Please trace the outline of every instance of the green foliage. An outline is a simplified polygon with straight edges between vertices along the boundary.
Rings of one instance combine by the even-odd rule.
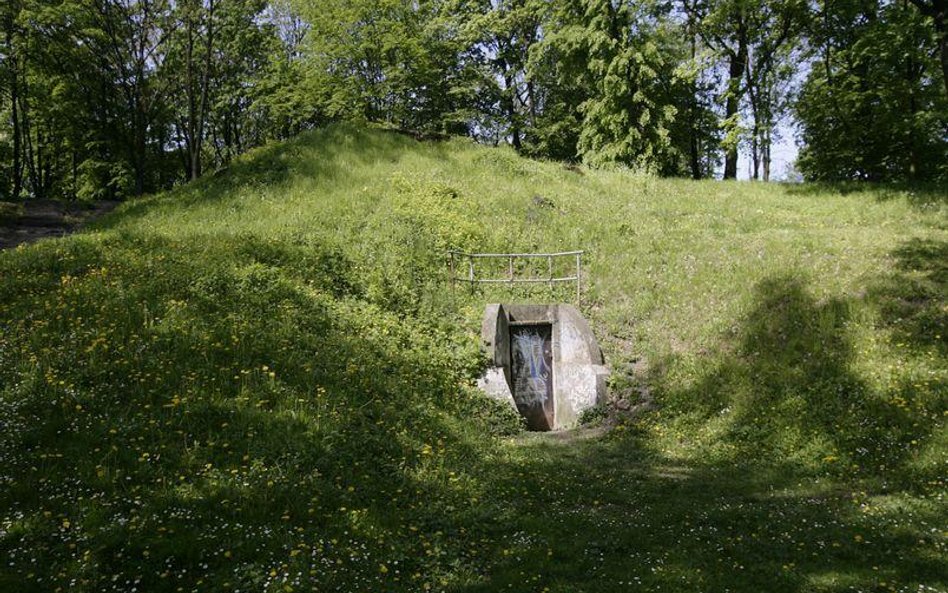
[[[376,264],[366,271],[366,290],[369,298],[395,310],[417,313],[431,306],[430,298],[444,282],[445,264],[448,250],[475,251],[483,241],[483,231],[477,220],[479,207],[476,202],[453,187],[439,180],[415,175],[408,177],[397,171],[389,180],[387,190],[390,207],[379,211],[367,220],[364,232],[373,239],[363,242],[363,255]]]
[[[582,412],[579,419],[579,424],[582,426],[597,426],[602,424],[608,417],[608,408],[606,404],[600,403]]]
[[[310,33],[312,69],[319,86],[325,87],[326,103],[323,107],[331,117],[363,118],[371,121],[391,123],[406,129],[428,132],[466,133],[480,73],[467,58],[467,50],[459,36],[459,27],[465,16],[462,4],[453,12],[448,3],[435,0],[418,2],[403,0],[325,1],[318,4],[300,3],[299,8],[313,26]]]
[[[662,83],[670,77],[663,56],[651,35],[644,14],[635,14],[632,6],[624,4],[614,11],[605,9],[611,2],[598,6],[594,3],[587,7],[584,34],[579,43],[586,49],[589,68],[589,77],[594,83],[597,92],[579,108],[584,117],[577,148],[584,161],[590,164],[618,163],[642,169],[653,169],[669,148],[668,125],[674,118],[676,111],[672,105],[663,105],[659,98]]]
[[[630,581],[652,590],[815,591],[944,588],[945,537],[930,530],[943,519],[946,382],[945,191],[941,188],[787,186],[662,180],[623,172],[571,169],[460,141],[420,143],[391,132],[336,125],[238,157],[226,171],[167,193],[129,202],[79,234],[0,252],[0,589],[14,591],[240,590],[453,591],[628,591]],[[548,300],[549,294],[451,288],[439,249],[448,244],[477,251],[586,249],[583,306],[613,368],[634,369],[614,386],[647,385],[660,409],[600,433],[523,434],[513,410],[478,393],[472,384],[485,365],[478,334],[484,302]],[[534,210],[538,193],[556,207]]]
[[[275,13],[265,13],[268,3],[261,0],[196,0],[185,2],[148,2],[19,0],[5,4],[0,17],[0,46],[5,57],[0,67],[0,165],[9,181],[1,192],[11,198],[114,199],[167,188],[204,170],[226,165],[234,156],[274,138],[285,138],[319,121],[320,114],[303,83],[298,49],[281,37]]]
[[[938,66],[944,26],[939,11],[921,0],[898,3],[852,0],[810,7],[800,0],[689,0],[678,3],[620,0],[333,0],[319,3],[291,0],[10,0],[0,11],[0,195],[5,199],[119,199],[165,189],[226,167],[245,151],[338,120],[379,123],[426,138],[467,135],[489,144],[508,143],[522,154],[601,167],[617,166],[669,176],[712,177],[723,154],[726,178],[737,176],[738,151],[749,149],[754,177],[770,178],[771,147],[797,93],[799,64],[813,64],[797,108],[805,144],[799,168],[811,179],[934,180],[944,179],[946,102]]]
[[[948,102],[938,64],[936,33],[915,9],[902,3],[882,4],[871,2],[852,1],[823,6],[819,30],[819,54],[803,89],[797,108],[805,144],[800,156],[799,167],[808,180],[944,180],[948,174],[948,143],[945,132],[948,115]]]
[[[671,138],[672,126],[679,108],[691,103],[676,77],[675,68],[680,48],[663,29],[663,9],[651,3],[582,2],[578,3],[555,3],[546,11],[543,22],[548,32],[531,50],[530,73],[545,89],[544,112],[528,136],[534,143],[530,153],[559,158],[578,159],[595,166],[618,164],[644,170],[665,171],[673,169],[672,144],[685,138]]]
[[[430,238],[427,249],[439,253],[453,249],[463,251],[473,251],[482,243],[484,233],[479,221],[479,204],[470,196],[466,196],[452,186],[440,181],[415,178],[409,178],[402,174],[397,173],[392,177],[391,184],[396,193],[393,202],[394,212],[408,226],[414,228],[416,235]]]

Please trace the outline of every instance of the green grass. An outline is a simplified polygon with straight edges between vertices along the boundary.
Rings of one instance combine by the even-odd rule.
[[[228,170],[166,194],[130,202],[79,234],[0,253],[0,591],[22,591],[943,591],[948,589],[948,430],[948,194],[935,188],[789,186],[662,180],[619,172],[578,172],[462,141],[423,144],[393,133],[335,126],[248,154]],[[452,292],[443,251],[449,248],[478,251],[586,249],[583,304],[611,364],[616,397],[650,391],[660,408],[639,418],[618,417],[616,428],[547,436],[523,433],[509,411],[471,387],[483,364],[477,334],[485,301],[571,299],[570,290]]]

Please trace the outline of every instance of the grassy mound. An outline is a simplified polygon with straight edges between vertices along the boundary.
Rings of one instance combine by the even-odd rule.
[[[944,191],[672,182],[618,172],[577,171],[462,142],[420,143],[397,134],[338,126],[253,152],[220,174],[162,195],[128,203],[81,234],[0,252],[0,589],[16,591],[517,591],[720,590],[749,591],[938,590],[947,587],[944,482],[948,449],[948,221]],[[650,391],[660,410],[621,423],[604,437],[585,433],[556,437],[521,434],[518,419],[471,388],[482,364],[476,331],[485,301],[570,299],[570,291],[451,290],[444,253],[449,248],[473,251],[587,250],[583,308],[604,345],[617,398]]]

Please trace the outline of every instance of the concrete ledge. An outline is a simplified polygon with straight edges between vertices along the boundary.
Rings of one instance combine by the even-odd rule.
[[[496,367],[490,367],[478,381],[477,386],[491,398],[510,405],[516,411],[516,405],[508,381],[502,368]]]

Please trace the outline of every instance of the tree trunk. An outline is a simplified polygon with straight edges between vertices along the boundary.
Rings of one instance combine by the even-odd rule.
[[[738,115],[742,90],[742,79],[747,68],[748,52],[748,46],[747,37],[743,20],[741,20],[737,32],[736,39],[738,46],[736,51],[730,52],[729,77],[725,116],[727,121],[735,121]],[[724,179],[737,179],[738,149],[736,141],[727,150],[725,157]]]
[[[771,154],[772,140],[771,135],[772,123],[766,126],[763,132],[763,137],[761,145],[763,166],[763,181],[767,182],[770,180],[771,168]]]
[[[71,188],[71,198],[74,200],[78,199],[78,156],[74,147],[71,151],[71,175],[72,179]]]
[[[528,101],[529,102],[530,124],[530,128],[535,129],[536,127],[537,111],[535,95],[535,86],[533,81],[528,79],[526,84]]]
[[[210,0],[207,11],[206,34],[204,49],[205,53],[200,80],[195,82],[195,15],[191,11],[197,9],[191,6],[187,14],[186,71],[185,83],[188,107],[188,120],[185,129],[185,138],[188,155],[188,165],[187,176],[192,181],[200,178],[203,172],[202,156],[204,131],[208,108],[209,96],[210,73],[214,35],[213,22],[215,6],[214,0]]]
[[[23,178],[23,166],[21,158],[22,154],[20,119],[18,108],[19,97],[18,70],[19,66],[15,50],[13,49],[12,22],[12,17],[6,33],[7,44],[11,55],[9,59],[11,74],[10,90],[11,94],[11,111],[13,142],[12,199],[17,200],[22,192]]]
[[[690,166],[692,179],[697,180],[702,178],[701,170],[700,155],[698,133],[698,117],[697,80],[691,83],[690,94],[690,124],[689,128],[690,134]],[[694,34],[692,34],[690,47],[692,60],[696,59],[696,39]]]
[[[725,116],[729,121],[738,116],[741,88],[741,81],[746,67],[747,55],[747,43],[742,31],[739,35],[739,45],[736,53],[731,54],[729,68],[729,77],[728,92],[725,109]],[[737,179],[738,153],[737,143],[728,147],[725,157],[724,179]]]
[[[751,145],[752,168],[752,172],[751,176],[753,180],[759,180],[760,176],[760,166],[761,162],[759,137],[760,133],[758,124],[755,121],[753,132]]]
[[[183,152],[179,151],[181,159],[181,166],[187,178],[190,179],[190,146],[186,130],[186,122],[180,120],[176,123],[177,133],[177,140],[179,147],[182,142],[186,148]]]
[[[701,179],[702,177],[700,158],[699,142],[694,125],[691,130],[690,145],[690,166],[692,179],[697,180]]]
[[[948,27],[946,27],[946,18],[948,18],[943,8],[942,12],[938,13],[934,18],[936,31],[939,33],[940,58],[944,84],[947,97],[948,95]]]
[[[233,120],[233,133],[234,143],[236,147],[236,154],[241,154],[243,151],[243,142],[239,122],[237,117],[235,116]]]
[[[146,117],[144,112],[143,97],[141,96],[142,90],[140,86],[136,91],[135,109],[133,116],[134,123],[133,140],[133,167],[135,175],[134,191],[136,196],[140,196],[144,194],[145,190],[145,185],[146,149],[147,145],[146,132]]]
[[[761,118],[761,90],[755,83],[755,75],[759,76],[760,72],[752,72],[757,69],[751,57],[749,55],[746,65],[746,71],[747,91],[750,101],[753,122],[752,126],[751,145],[752,172],[751,176],[753,180],[758,180],[760,176],[761,146],[762,133]]]
[[[22,149],[28,178],[32,197],[41,197],[36,194],[40,190],[38,181],[34,147],[32,133],[32,124],[29,114],[29,106],[26,100],[29,87],[24,84],[21,89],[20,98],[21,129]]]
[[[131,158],[134,175],[134,194],[139,197],[145,193],[145,186],[147,150],[147,116],[145,100],[145,65],[143,59],[137,58],[135,68],[136,82],[128,94],[132,120]]]
[[[143,91],[144,68],[139,65],[135,70],[139,82],[127,91],[127,105],[129,109],[131,118],[131,134],[129,150],[134,177],[133,195],[139,196],[144,194],[145,190],[147,134],[146,118]]]
[[[520,129],[516,110],[513,74],[506,60],[500,60],[504,71],[503,79],[505,84],[503,99],[504,110],[507,114],[512,146],[519,152],[522,148]]]
[[[234,153],[232,133],[233,125],[232,126],[233,109],[231,108],[224,112],[220,125],[223,138],[223,143],[224,147],[223,154],[222,163],[229,163]]]
[[[46,167],[45,143],[41,125],[38,124],[36,132],[36,187],[35,192],[38,197],[47,198],[46,183],[44,174]]]
[[[186,125],[184,127],[185,142],[188,155],[187,164],[187,176],[190,181],[197,179],[196,167],[199,160],[198,153],[195,126],[197,111],[194,82],[194,58],[193,54],[194,46],[194,16],[191,12],[194,7],[189,7],[186,14],[187,22],[186,28],[187,34],[185,61],[185,80],[188,112]]]
[[[209,98],[210,72],[212,61],[212,54],[214,39],[214,28],[213,23],[215,8],[215,0],[209,0],[207,16],[205,54],[204,68],[201,82],[200,115],[197,123],[195,143],[196,149],[193,161],[192,178],[197,180],[202,174],[202,157],[204,130],[207,117]]]

